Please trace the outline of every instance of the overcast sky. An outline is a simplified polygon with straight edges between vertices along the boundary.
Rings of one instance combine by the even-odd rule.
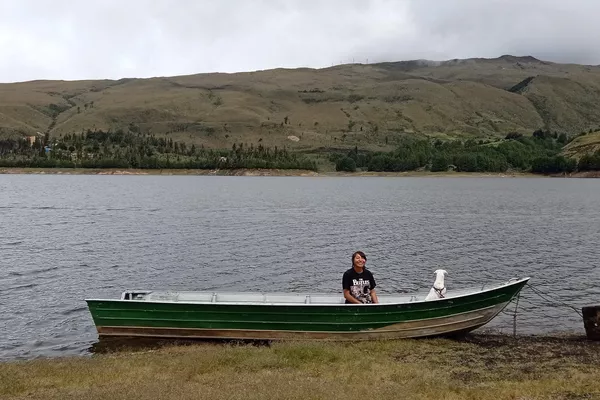
[[[51,0],[0,0],[0,83],[38,79],[84,79],[167,76],[205,72],[237,72],[283,67],[323,67],[350,62],[394,61],[423,58],[437,60],[474,57],[496,57],[504,54],[531,55],[548,61],[600,64],[600,0],[296,0]]]

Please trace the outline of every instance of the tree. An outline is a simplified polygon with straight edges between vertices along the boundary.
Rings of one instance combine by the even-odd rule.
[[[594,155],[588,154],[584,155],[579,161],[578,166],[578,170],[583,171],[600,170],[600,153]]]
[[[457,156],[454,161],[454,165],[456,165],[458,171],[465,172],[474,172],[478,171],[478,159],[476,154],[469,153],[465,153]]]
[[[556,156],[554,157],[538,157],[532,161],[532,166],[531,170],[535,173],[560,173],[565,172],[569,173],[574,171],[577,165],[575,160],[561,156]]]
[[[391,165],[393,161],[393,159],[387,155],[383,154],[379,154],[381,155],[374,156],[370,161],[368,165],[368,171],[388,171],[391,169]]]
[[[515,140],[521,138],[523,135],[521,133],[515,132],[511,132],[507,134],[505,138],[507,140]]]
[[[336,171],[355,172],[356,170],[356,165],[355,160],[349,157],[344,157],[339,160],[336,164]]]
[[[557,141],[557,142],[563,144],[563,145],[567,143],[568,142],[568,138],[566,134],[564,133],[562,133],[558,136]]]
[[[431,170],[432,172],[447,171],[449,167],[449,161],[447,157],[443,154],[440,154],[433,157],[432,161]]]
[[[534,131],[532,135],[534,137],[540,138],[544,138],[544,131],[542,129],[538,129]]]

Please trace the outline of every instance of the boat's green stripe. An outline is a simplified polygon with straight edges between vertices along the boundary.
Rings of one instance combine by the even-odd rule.
[[[522,284],[508,286],[487,292],[478,293],[471,296],[445,299],[432,302],[423,302],[367,306],[336,305],[332,306],[308,305],[297,305],[231,304],[227,305],[210,303],[155,303],[140,301],[121,301],[89,300],[88,304],[96,326],[121,326],[226,329],[259,329],[325,331],[351,331],[380,328],[399,322],[416,321],[425,319],[445,317],[489,307],[507,302],[522,288]]]
[[[153,317],[152,319],[144,318],[129,318],[128,321],[144,321],[148,322],[152,321],[171,322],[177,322],[182,321],[181,319],[167,318],[161,318]],[[336,325],[350,325],[354,326],[359,325],[372,325],[371,321],[366,322],[362,320],[360,321],[336,322]],[[287,321],[249,321],[256,324],[271,324],[275,323],[280,324],[296,324],[299,322]],[[186,319],[185,321],[192,323],[194,322],[199,323],[221,323],[225,321],[221,320],[207,320],[209,319],[198,320]],[[390,320],[378,320],[378,322],[384,325],[390,325],[398,322],[398,319],[392,319]],[[248,320],[227,320],[227,323],[236,324],[241,323],[245,324],[249,322]],[[121,320],[121,318],[115,317],[102,317],[103,322],[112,320],[117,321]],[[328,325],[332,322],[319,322],[311,321],[311,325]],[[424,318],[420,319],[412,319],[408,322],[415,322],[427,320],[433,318]],[[464,313],[451,313],[452,316],[463,314]],[[160,326],[174,326],[171,324],[163,325],[161,322]],[[140,326],[146,324],[135,324],[135,326]],[[481,309],[487,309],[492,307],[480,308]]]
[[[311,323],[330,322],[332,317],[336,317],[340,319],[337,323],[344,323],[344,319],[350,323],[371,321],[382,322],[382,318],[389,318],[391,322],[396,321],[401,315],[403,320],[413,320],[413,314],[418,314],[416,318],[420,319],[422,315],[437,315],[460,312],[456,309],[471,310],[506,301],[500,295],[495,297],[458,305],[448,304],[444,307],[432,307],[421,310],[410,310],[398,309],[384,312],[378,311],[349,314],[336,313],[334,309],[327,313],[321,312],[313,312],[308,308],[298,309],[293,312],[275,312],[258,308],[243,311],[234,306],[225,306],[218,310],[205,310],[201,309],[187,310],[181,310],[174,307],[164,310],[157,310],[152,308],[140,306],[136,311],[151,314],[153,319],[172,320],[197,320],[232,321],[232,318],[237,318],[241,321],[251,320],[256,321],[281,321],[296,322],[305,321],[309,316]],[[100,318],[117,319],[127,315],[134,311],[132,307],[127,308],[121,307],[115,308],[99,306],[94,308],[94,315]],[[196,315],[201,315],[202,319],[197,319]],[[136,319],[148,319],[140,317]]]

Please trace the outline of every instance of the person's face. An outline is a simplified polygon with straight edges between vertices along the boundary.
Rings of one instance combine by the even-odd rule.
[[[356,254],[353,261],[355,266],[362,268],[363,268],[366,262],[366,261],[360,254]]]

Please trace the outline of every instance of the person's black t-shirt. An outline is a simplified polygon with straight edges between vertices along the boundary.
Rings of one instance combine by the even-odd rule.
[[[361,302],[364,303],[372,303],[371,294],[371,290],[375,289],[376,283],[372,273],[364,268],[362,273],[357,273],[354,268],[350,268],[343,274],[342,283],[343,289],[349,290],[351,295]],[[347,299],[345,303],[350,303]]]

